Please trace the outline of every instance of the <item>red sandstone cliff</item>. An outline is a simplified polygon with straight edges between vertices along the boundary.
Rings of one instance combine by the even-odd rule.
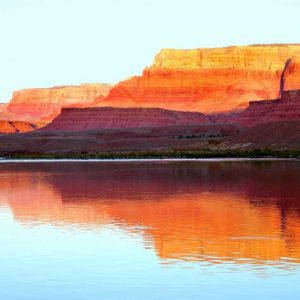
[[[234,122],[247,126],[252,126],[265,121],[281,120],[299,118],[299,102],[292,99],[277,104],[278,100],[273,101],[251,102],[250,106],[241,114],[237,113],[251,100],[275,99],[279,96],[281,86],[288,90],[300,88],[300,44],[298,45],[257,45],[238,47],[186,50],[165,49],[158,54],[152,66],[144,70],[143,74],[122,82],[115,86],[96,84],[85,84],[78,86],[64,86],[45,89],[28,89],[15,92],[11,101],[6,107],[0,107],[0,120],[23,120],[33,122],[42,121],[47,124],[60,113],[61,108],[70,107],[83,107],[104,106],[129,108],[138,107],[151,108],[156,107],[186,111],[216,112],[237,109],[234,114],[213,118],[217,123],[227,123]],[[68,128],[76,128],[76,130],[96,128],[128,128],[146,126],[163,126],[170,124],[188,124],[185,119],[182,123],[164,119],[159,115],[144,114],[138,109],[138,117],[131,111],[124,117],[117,116],[115,111],[106,111],[104,116],[102,111],[92,110],[82,111],[65,111],[55,122]],[[202,115],[203,120],[209,120]],[[102,113],[97,116],[98,111]]]
[[[61,114],[45,127],[41,130],[83,131],[81,130],[98,129],[132,128],[155,127],[162,127],[178,125],[185,125],[208,124],[212,123],[207,116],[201,113],[193,112],[183,112],[154,108],[126,108],[99,107],[97,108],[63,108]]]
[[[84,84],[76,86],[62,86],[50,88],[41,88],[20,90],[13,93],[13,97],[5,110],[6,114],[12,119],[18,119],[34,121],[39,120],[50,121],[59,114],[62,107],[85,107],[92,106],[95,98],[104,98],[108,93],[112,86],[110,85],[97,83],[95,84]]]
[[[255,101],[251,101],[246,109],[240,113],[228,115],[228,116],[218,116],[214,119],[219,123],[236,123],[245,127],[251,127],[255,126],[259,124],[271,122],[293,120],[300,120],[300,90],[292,90],[288,91],[284,91],[280,98],[272,100]]]
[[[286,78],[286,89],[293,89],[300,88],[300,45],[257,45],[238,47],[186,50],[164,49],[155,57],[154,64],[144,70],[142,75],[133,77],[116,85],[105,100],[99,99],[98,106],[133,107],[159,107],[171,109],[190,111],[213,112],[230,110],[249,102],[249,100],[272,99],[277,98],[279,94],[279,85],[283,68],[287,60],[291,59],[292,63],[288,68],[288,73]]]
[[[244,111],[218,115],[214,116],[207,116],[201,113],[193,112],[184,112],[167,110],[155,108],[115,108],[111,107],[85,108],[67,108],[63,109],[61,114],[42,130],[55,130],[80,131],[90,129],[142,128],[145,127],[162,127],[179,125],[211,124],[216,123],[221,124],[232,123],[240,125],[244,127],[252,127],[259,124],[277,121],[300,120],[300,90],[292,90],[281,92],[281,98],[272,100],[251,101],[249,105]]]

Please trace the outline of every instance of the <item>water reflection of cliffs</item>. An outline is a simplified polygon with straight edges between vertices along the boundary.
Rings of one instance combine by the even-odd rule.
[[[144,228],[145,238],[153,243],[158,255],[162,258],[170,258],[190,260],[229,260],[236,259],[277,260],[282,257],[300,259],[300,164],[287,162],[277,163],[197,163],[188,162],[184,163],[153,163],[45,164],[28,164],[0,165],[1,180],[0,185],[1,202],[7,201],[16,219],[23,221],[51,222],[59,224],[96,225],[113,223],[124,228]]]

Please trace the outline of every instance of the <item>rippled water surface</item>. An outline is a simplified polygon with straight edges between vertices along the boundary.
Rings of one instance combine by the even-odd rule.
[[[142,161],[137,162],[47,162],[29,163],[13,162],[0,164],[0,299],[40,300],[49,299],[205,299],[263,299],[300,299],[300,161],[239,161],[235,162],[209,161]]]

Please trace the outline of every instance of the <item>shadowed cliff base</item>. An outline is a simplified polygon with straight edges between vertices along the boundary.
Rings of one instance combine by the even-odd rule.
[[[232,125],[206,125],[174,126],[151,128],[121,129],[111,129],[80,131],[38,131],[15,135],[0,135],[0,155],[7,157],[24,158],[129,158],[164,157],[262,157],[268,156],[295,157],[300,156],[300,121],[284,121],[263,124],[247,129]]]
[[[22,121],[14,121],[4,120],[0,120],[0,124],[1,132],[8,133],[21,133],[30,131],[35,130],[39,127],[37,126],[39,125],[28,122]]]

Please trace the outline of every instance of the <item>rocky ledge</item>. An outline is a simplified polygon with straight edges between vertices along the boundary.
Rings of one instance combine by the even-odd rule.
[[[228,122],[237,123],[243,126],[248,127],[254,126],[263,123],[280,121],[291,120],[300,120],[300,90],[291,90],[282,92],[281,98],[273,100],[256,101],[252,101],[249,103],[249,107],[239,114],[237,114],[230,119],[227,120]]]

